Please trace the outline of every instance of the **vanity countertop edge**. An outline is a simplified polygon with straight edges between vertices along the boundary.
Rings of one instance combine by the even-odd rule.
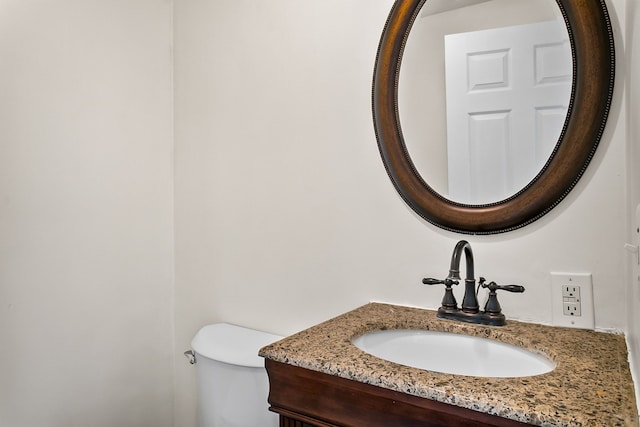
[[[437,318],[434,310],[380,303],[370,303],[316,325],[262,348],[258,354],[267,359],[477,411],[539,426],[638,426],[638,416],[624,335],[610,333],[550,326],[509,320],[506,326],[496,327],[470,324]],[[389,329],[422,329],[457,333],[484,337],[514,345],[539,353],[553,360],[557,365],[553,371],[537,376],[513,378],[492,378],[463,376],[427,371],[390,362],[365,353],[352,344],[351,339],[368,332]]]

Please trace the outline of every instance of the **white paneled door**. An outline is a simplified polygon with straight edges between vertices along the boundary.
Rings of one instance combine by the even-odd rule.
[[[571,92],[572,74],[571,50],[564,22],[551,21],[539,23],[449,35],[445,36],[448,164],[449,198],[463,203],[482,204],[503,200],[526,186],[542,168],[558,141],[565,119]]]

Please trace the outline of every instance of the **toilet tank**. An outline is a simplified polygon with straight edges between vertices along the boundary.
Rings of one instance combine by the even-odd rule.
[[[192,341],[192,347],[195,353],[198,382],[198,402],[201,427],[237,427],[278,426],[278,416],[268,411],[268,379],[263,360],[258,354],[259,349],[284,337],[225,323],[220,323],[205,326],[198,331]]]

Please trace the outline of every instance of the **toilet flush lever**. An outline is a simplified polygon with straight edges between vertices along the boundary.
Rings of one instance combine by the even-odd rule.
[[[192,365],[196,363],[196,358],[195,354],[192,350],[188,350],[184,352],[185,358],[186,356],[190,364],[192,364]]]

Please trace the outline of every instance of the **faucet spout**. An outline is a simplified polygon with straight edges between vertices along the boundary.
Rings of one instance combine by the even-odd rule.
[[[464,240],[460,240],[456,245],[453,252],[450,266],[449,277],[457,279],[461,279],[459,267],[462,254],[464,250],[466,261],[466,277],[469,278],[469,277],[474,278],[474,263],[472,250],[470,244]]]
[[[464,252],[466,262],[465,289],[462,305],[462,311],[468,313],[479,313],[479,306],[476,294],[476,282],[474,272],[474,261],[473,254],[470,243],[465,240],[461,240],[456,245],[452,255],[449,274],[449,278],[454,279],[461,279],[460,272],[460,263],[462,255]]]

